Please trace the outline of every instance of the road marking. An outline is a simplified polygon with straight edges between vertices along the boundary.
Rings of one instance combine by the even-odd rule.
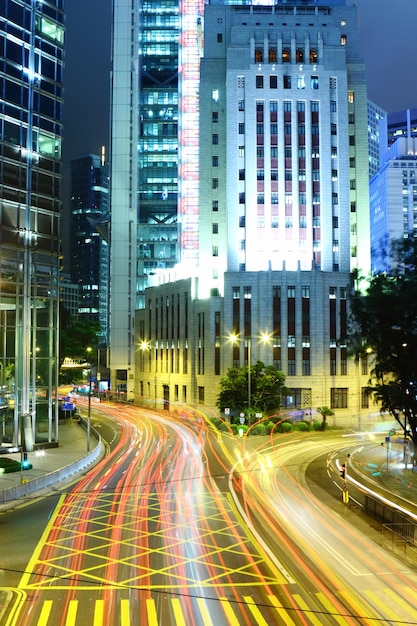
[[[44,601],[41,612],[38,622],[38,626],[47,626],[47,624],[52,607],[53,601],[47,600],[48,601]]]
[[[128,599],[121,599],[121,626],[130,626],[129,601]]]
[[[157,618],[155,602],[152,598],[147,598],[146,601],[147,612],[148,618],[149,626],[158,626],[158,622]]]
[[[395,602],[403,607],[413,618],[413,620],[417,621],[417,612],[404,598],[400,596],[390,588],[385,588],[384,592],[395,600]],[[408,591],[411,595],[415,596],[415,591],[405,586],[404,592]]]
[[[284,609],[276,596],[272,595],[268,595],[269,600],[276,610],[279,616],[283,619],[286,626],[296,626],[295,623],[288,614],[288,612]]]
[[[317,618],[314,614],[314,611],[310,608],[308,606],[303,599],[299,594],[292,594],[293,599],[297,602],[298,606],[305,612],[307,613],[308,618],[311,622],[317,626],[322,626],[322,624],[321,620]]]
[[[322,592],[317,592],[316,595],[319,600],[329,614],[334,619],[340,624],[344,626],[348,625],[349,623],[346,618],[342,616],[337,614],[337,609],[330,601]]]
[[[262,615],[260,611],[254,602],[251,596],[244,596],[244,599],[248,607],[256,621],[259,626],[270,626],[265,620]]]
[[[212,621],[208,610],[204,599],[202,598],[198,598],[197,601],[201,614],[203,621],[204,626],[213,626],[213,622]]]
[[[233,610],[231,603],[225,598],[220,598],[223,607],[227,617],[230,626],[240,626],[240,623],[237,618]]]
[[[78,606],[78,601],[76,600],[70,600],[68,608],[68,611],[65,623],[65,626],[75,626]]]
[[[99,599],[101,600],[96,600],[95,604],[94,619],[93,626],[103,626],[104,610],[104,600]]]
[[[365,590],[364,592],[367,597],[373,602],[374,606],[378,608],[378,611],[382,609],[384,616],[390,618],[393,622],[399,626],[403,625],[405,626],[405,622],[399,620],[398,613],[389,608],[386,603],[381,600],[376,594],[369,590]]]
[[[186,623],[183,614],[181,606],[180,601],[178,598],[174,598],[173,600],[172,598],[172,605],[175,618],[176,622],[176,626],[186,626]]]

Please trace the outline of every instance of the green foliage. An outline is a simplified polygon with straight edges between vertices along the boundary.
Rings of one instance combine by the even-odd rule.
[[[86,319],[82,319],[78,320],[67,312],[64,307],[61,307],[60,332],[60,363],[62,364],[65,358],[69,358],[73,360],[81,363],[85,361],[91,361],[91,357],[95,355],[95,348],[99,342],[100,325],[97,321]],[[87,348],[94,349],[89,353]]]
[[[399,240],[392,248],[391,266],[395,268],[388,274],[379,274],[372,277],[365,294],[357,290],[351,298],[351,306],[352,316],[350,334],[350,348],[357,358],[369,352],[374,360],[368,390],[381,405],[381,409],[390,413],[404,429],[406,422],[411,431],[413,442],[417,446],[417,259],[417,239]]]
[[[312,429],[315,431],[324,430],[323,426],[323,422],[313,421],[312,424]]]
[[[251,366],[250,371],[251,405],[251,414],[257,412],[262,412],[266,413],[277,409],[281,403],[281,398],[287,391],[285,384],[285,375],[273,366],[266,366],[260,360],[256,364]],[[218,407],[222,412],[227,407],[234,411],[243,411],[248,409],[248,366],[241,368],[232,368],[228,370],[227,376],[221,379],[220,383],[221,389],[217,402]]]
[[[265,426],[265,432],[267,435],[271,434],[271,432],[273,429],[275,425],[274,422],[270,421],[268,421]]]
[[[288,433],[293,431],[293,427],[292,423],[288,422],[283,422],[277,426],[277,430],[280,432],[284,433]]]
[[[252,434],[257,435],[265,435],[266,433],[266,429],[264,424],[262,423],[261,423],[254,425],[251,431]]]
[[[300,431],[307,431],[309,430],[309,426],[305,421],[301,421],[296,424],[296,429]]]
[[[324,407],[319,407],[317,408],[317,412],[321,414],[322,417],[322,421],[320,425],[320,430],[325,430],[327,425],[327,417],[333,416],[334,414],[333,410],[326,406],[322,406]]]

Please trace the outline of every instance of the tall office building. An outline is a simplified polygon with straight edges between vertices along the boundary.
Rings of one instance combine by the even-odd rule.
[[[155,2],[114,0],[113,19],[111,161],[111,270],[110,329],[112,386],[115,391],[133,390],[134,348],[134,312],[137,307],[143,307],[145,290],[154,272],[173,268],[179,261],[196,263],[198,258],[198,204],[199,184],[198,149],[198,110],[199,64],[203,44],[202,31],[203,0],[159,0]],[[179,99],[183,107],[179,113]]]
[[[381,121],[387,116],[387,112],[374,102],[368,99],[368,140],[369,162],[369,180],[378,172],[380,165],[380,146],[381,142],[380,135],[380,129]]]
[[[108,222],[109,216],[109,184],[108,167],[105,160],[104,149],[102,156],[87,154],[76,158],[71,161],[71,196],[70,203],[71,215],[70,224],[71,254],[65,265],[70,267],[71,283],[79,285],[79,299],[77,315],[79,319],[85,318],[100,322],[100,343],[107,343],[108,311],[109,254],[108,241],[101,234],[101,225]]]
[[[416,238],[417,232],[417,108],[386,114],[379,122],[379,159],[380,167],[375,171],[370,183],[371,245],[371,268],[373,273],[390,272],[396,260],[392,258],[392,243],[407,238]]]
[[[351,0],[277,0],[273,2],[212,3],[200,7],[194,4],[192,15],[180,14],[178,215],[179,227],[179,264],[169,272],[156,272],[136,315],[136,374],[134,378],[136,395],[167,406],[176,401],[215,405],[220,379],[231,366],[255,362],[258,358],[283,370],[291,391],[287,405],[308,407],[326,405],[359,413],[367,406],[357,369],[348,359],[346,345],[348,293],[352,269],[370,271],[368,179],[367,102],[364,66],[360,54],[356,7]],[[232,333],[239,335],[240,343],[232,347],[226,338]],[[258,336],[268,334],[270,343],[259,345]],[[198,195],[192,188],[198,181]]]
[[[0,295],[0,376],[3,425],[1,433],[16,444],[23,443],[20,433],[24,433],[24,444],[29,451],[36,441],[54,440],[58,438],[58,403],[57,394],[58,372],[58,334],[59,266],[60,169],[62,130],[62,87],[64,24],[63,0],[4,0],[0,8],[0,218],[1,222]]]

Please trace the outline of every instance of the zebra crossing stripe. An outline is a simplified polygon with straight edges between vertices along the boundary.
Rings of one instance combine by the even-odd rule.
[[[78,601],[76,600],[70,600],[68,608],[68,612],[66,617],[65,626],[75,626],[76,622],[76,618],[78,606]]]

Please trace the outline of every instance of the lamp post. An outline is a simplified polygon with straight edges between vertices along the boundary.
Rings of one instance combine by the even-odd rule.
[[[88,380],[89,384],[88,389],[88,402],[87,423],[87,452],[91,451],[90,450],[90,445],[91,423],[91,362],[89,365],[88,376]],[[87,347],[87,352],[90,353],[92,349],[91,347]]]
[[[247,394],[248,416],[248,425],[250,426],[251,422],[251,418],[250,411],[251,413],[252,390],[252,380],[251,376],[252,358],[252,338],[253,337],[249,336],[245,339],[246,343],[248,352],[247,351],[248,371]],[[271,335],[268,333],[263,333],[258,337],[260,342],[265,343],[269,343],[271,339]],[[237,344],[239,341],[239,336],[235,334],[229,334],[229,341],[234,344]]]

